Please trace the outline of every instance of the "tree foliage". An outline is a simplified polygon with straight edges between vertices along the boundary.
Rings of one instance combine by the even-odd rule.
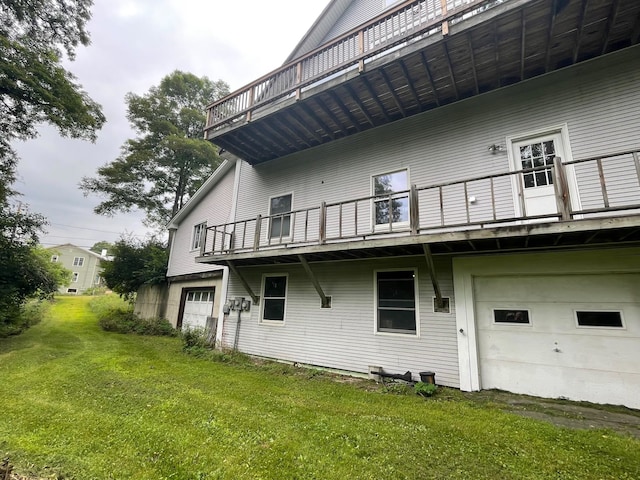
[[[102,275],[107,286],[115,292],[125,297],[131,297],[143,285],[161,284],[165,283],[168,259],[168,251],[165,244],[156,239],[152,239],[142,242],[124,238],[116,242],[111,252],[114,260],[104,263]]]
[[[105,199],[94,209],[97,214],[107,215],[139,209],[145,212],[147,225],[164,226],[182,207],[220,163],[216,148],[202,137],[205,120],[204,108],[209,102],[228,93],[228,85],[221,81],[212,81],[206,77],[201,78],[189,73],[175,71],[162,79],[159,85],[152,87],[145,95],[127,94],[128,120],[139,135],[134,139],[130,139],[123,145],[121,155],[115,160],[99,168],[95,178],[84,177],[79,185],[85,194],[97,194]]]
[[[110,255],[114,247],[114,244],[110,242],[106,241],[97,241],[90,249],[90,251],[100,255],[101,254],[103,250],[107,250],[107,254]]]

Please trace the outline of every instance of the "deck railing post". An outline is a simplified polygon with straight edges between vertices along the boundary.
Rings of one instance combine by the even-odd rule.
[[[204,256],[205,255],[206,247],[207,233],[208,229],[204,228],[202,232],[200,234],[200,256]]]
[[[256,223],[254,239],[254,245],[253,250],[258,252],[260,245],[261,227],[262,219],[261,215],[256,216]]]
[[[553,180],[559,219],[564,221],[572,219],[570,195],[566,176],[565,167],[560,156],[556,156],[553,161]]]
[[[319,222],[319,240],[320,244],[326,244],[326,231],[327,211],[326,202],[322,201],[320,209]]]
[[[412,235],[418,235],[420,227],[419,222],[419,202],[418,191],[416,185],[411,185],[409,199],[409,203],[410,225]]]

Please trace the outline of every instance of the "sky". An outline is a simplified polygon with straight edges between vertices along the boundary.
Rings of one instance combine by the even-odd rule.
[[[241,1],[199,0],[94,0],[91,22],[87,25],[91,35],[91,46],[78,48],[74,62],[65,62],[65,66],[91,98],[101,104],[107,120],[95,143],[63,138],[51,126],[41,125],[39,138],[13,144],[20,157],[17,182],[13,187],[22,194],[18,199],[30,212],[44,215],[48,220],[47,233],[40,237],[41,244],[47,247],[68,243],[87,248],[101,240],[114,242],[124,235],[143,239],[154,232],[141,225],[144,215],[138,211],[107,217],[94,214],[93,209],[102,200],[96,196],[84,197],[78,186],[82,176],[95,177],[98,168],[116,159],[124,142],[135,135],[126,118],[125,95],[130,92],[142,95],[169,73],[179,70],[227,82],[233,91],[281,66],[330,0],[245,0]]]

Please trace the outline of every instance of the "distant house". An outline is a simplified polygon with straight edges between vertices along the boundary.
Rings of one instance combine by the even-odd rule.
[[[102,262],[107,261],[107,251],[103,250],[100,255],[90,251],[71,244],[66,244],[47,248],[51,253],[51,262],[55,262],[59,263],[72,272],[72,278],[68,286],[60,287],[59,293],[78,294],[83,294],[86,290],[103,285],[104,285],[101,275],[102,267]]]
[[[393,373],[434,371],[438,383],[468,391],[495,388],[520,393],[640,407],[640,44],[640,2],[636,0],[418,0],[412,1],[332,0],[283,66],[208,106],[206,138],[223,149],[225,162],[168,226],[173,232],[168,274],[174,325],[202,325],[207,316],[218,317],[218,342],[248,354],[364,374],[380,367]]]

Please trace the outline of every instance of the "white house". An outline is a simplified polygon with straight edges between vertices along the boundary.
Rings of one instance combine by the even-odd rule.
[[[519,393],[640,407],[640,14],[637,0],[428,0],[424,1],[332,0],[282,67],[209,106],[206,138],[222,148],[225,162],[169,225],[174,232],[168,273],[174,325],[203,325],[207,316],[218,317],[218,342],[253,355],[366,374],[374,366],[394,373],[433,371],[439,384],[470,390],[497,388]]]

